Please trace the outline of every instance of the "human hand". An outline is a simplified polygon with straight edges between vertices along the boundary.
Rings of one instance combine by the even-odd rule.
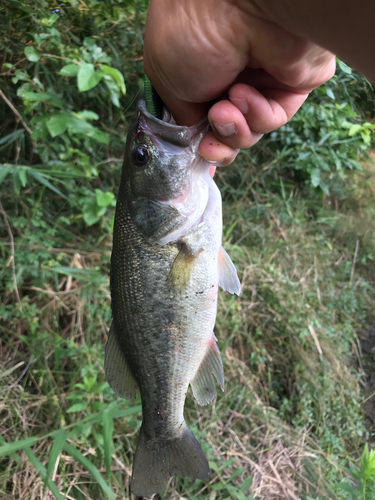
[[[332,54],[316,45],[285,30],[274,22],[269,21],[256,5],[256,0],[151,0],[148,13],[145,33],[144,62],[145,71],[162,99],[179,124],[192,125],[207,114],[213,131],[208,133],[201,142],[199,151],[203,157],[220,165],[228,165],[235,159],[239,149],[251,147],[265,134],[282,126],[295,114],[312,90],[333,76],[335,69],[335,59]],[[219,100],[210,107],[210,101]]]

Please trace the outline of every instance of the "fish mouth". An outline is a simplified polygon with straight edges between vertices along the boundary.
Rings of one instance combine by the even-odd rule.
[[[175,123],[173,117],[169,114],[169,121],[161,120],[152,115],[146,108],[146,104],[144,100],[139,100],[137,107],[139,126],[152,136],[162,139],[173,145],[183,148],[198,146],[200,141],[210,128],[207,118],[203,118],[200,122],[190,127],[178,125]]]

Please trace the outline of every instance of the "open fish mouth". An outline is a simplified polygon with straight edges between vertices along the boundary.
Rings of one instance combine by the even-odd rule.
[[[191,148],[194,152],[198,147],[199,143],[210,127],[207,118],[203,118],[199,123],[189,127],[176,124],[173,118],[167,110],[164,114],[164,120],[159,119],[154,116],[147,110],[145,101],[141,100],[137,104],[138,120],[138,126],[146,133],[150,136],[153,141],[160,139],[170,144],[179,148]]]

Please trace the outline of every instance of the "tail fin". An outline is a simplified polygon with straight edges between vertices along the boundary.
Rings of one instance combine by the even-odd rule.
[[[200,445],[184,421],[184,428],[182,433],[177,438],[167,439],[158,439],[148,440],[142,426],[141,428],[134,460],[133,470],[130,489],[135,496],[147,496],[158,492],[163,489],[171,476],[176,475],[180,475],[190,477],[194,479],[205,479],[209,474],[209,467],[208,462]]]

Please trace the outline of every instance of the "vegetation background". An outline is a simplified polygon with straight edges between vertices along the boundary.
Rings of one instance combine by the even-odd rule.
[[[147,0],[70,0],[58,3],[50,0],[2,0],[0,7],[0,325],[0,499],[129,499],[132,460],[141,419],[141,403],[118,399],[105,382],[103,356],[110,318],[109,271],[113,219],[126,134],[142,89],[142,39]],[[374,313],[375,253],[375,165],[373,147],[375,96],[373,86],[340,61],[336,77],[313,93],[296,117],[286,126],[262,139],[259,145],[241,154],[233,166],[220,170],[216,177],[224,202],[224,244],[238,268],[244,291],[239,299],[220,293],[216,331],[225,366],[226,390],[213,405],[201,408],[188,396],[185,416],[208,456],[212,472],[207,481],[174,478],[157,498],[228,499],[374,499],[375,468],[374,435],[375,413]]]

